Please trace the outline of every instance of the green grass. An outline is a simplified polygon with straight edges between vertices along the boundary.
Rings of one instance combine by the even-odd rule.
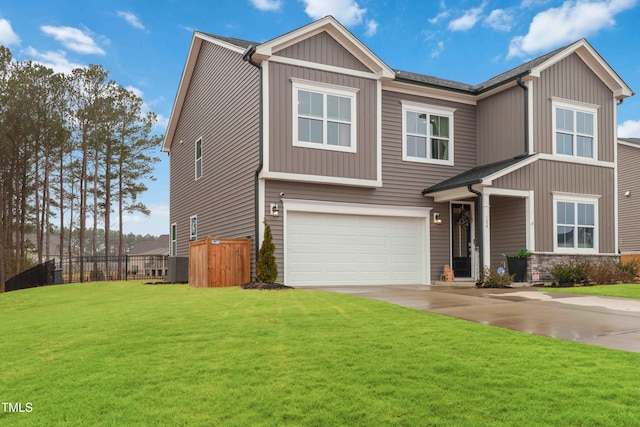
[[[615,285],[606,285],[581,287],[565,288],[542,288],[542,290],[547,291],[574,294],[580,294],[616,297],[640,299],[640,284],[619,284]]]
[[[636,425],[640,419],[640,354],[621,352],[476,324],[366,299],[317,291],[248,291],[237,288],[199,289],[186,286],[145,286],[138,283],[99,283],[48,287],[0,295],[2,338],[0,342],[0,402],[32,402],[32,413],[0,413],[0,425],[113,426],[139,425],[178,426],[371,425],[516,426]]]

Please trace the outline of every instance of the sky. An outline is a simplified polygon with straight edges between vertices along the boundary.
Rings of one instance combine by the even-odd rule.
[[[31,60],[48,66],[61,73],[92,64],[100,64],[110,73],[109,77],[141,97],[147,110],[157,113],[158,121],[154,131],[160,135],[165,132],[194,30],[258,42],[264,42],[327,15],[333,15],[390,67],[470,84],[477,84],[538,56],[585,37],[632,89],[640,93],[640,8],[637,0],[589,0],[567,1],[541,0],[504,1],[478,0],[442,1],[341,0],[156,0],[152,1],[90,0],[14,0],[0,2],[0,44],[9,47],[17,60]],[[126,233],[161,235],[169,232],[169,159],[158,147],[157,154],[161,159],[154,173],[156,180],[147,182],[149,190],[141,199],[151,210],[150,218],[140,214],[128,215],[124,227]],[[618,109],[619,137],[640,137],[640,95],[626,99]]]

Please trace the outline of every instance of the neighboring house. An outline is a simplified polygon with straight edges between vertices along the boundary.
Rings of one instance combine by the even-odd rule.
[[[256,240],[262,243],[265,218],[272,230],[281,281],[288,285],[429,284],[440,280],[445,265],[451,265],[458,280],[477,280],[481,266],[499,266],[505,261],[501,254],[527,248],[534,251],[529,278],[545,277],[548,266],[562,256],[581,254],[592,258],[617,255],[616,104],[634,93],[586,40],[580,40],[474,86],[391,68],[332,17],[327,17],[261,44],[195,31],[162,149],[170,156],[171,256],[187,257],[190,240],[200,237],[251,237],[255,258]]]
[[[640,166],[640,138],[618,138],[618,187],[619,209],[619,249],[621,254],[640,254],[640,173],[638,169]]]
[[[167,277],[169,246],[169,235],[165,234],[155,238],[142,240],[138,243],[129,251],[128,268],[129,272],[135,274],[146,277]]]

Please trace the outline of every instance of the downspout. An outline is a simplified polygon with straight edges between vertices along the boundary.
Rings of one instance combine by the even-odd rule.
[[[255,243],[255,262],[257,263],[259,252],[259,229],[260,225],[259,210],[259,175],[263,168],[263,86],[263,73],[262,66],[251,58],[257,49],[251,44],[245,51],[242,57],[242,59],[255,67],[259,70],[260,91],[259,98],[259,162],[254,174],[254,213],[255,221],[254,225]]]
[[[522,76],[519,76],[516,81],[517,83],[524,91],[525,96],[524,97],[524,152],[515,158],[523,158],[529,156],[529,104],[528,100],[529,96],[528,88],[522,81]]]
[[[482,194],[478,191],[472,188],[472,184],[467,184],[467,190],[477,196],[476,213],[477,224],[479,225],[477,228],[476,243],[479,250],[479,269],[480,273],[479,282],[483,281],[484,271],[484,265],[483,242],[483,233],[484,225],[482,216],[483,208],[483,199]]]

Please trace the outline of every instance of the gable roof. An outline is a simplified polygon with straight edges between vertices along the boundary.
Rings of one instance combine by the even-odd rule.
[[[516,157],[473,168],[425,189],[422,192],[423,195],[431,194],[436,192],[465,187],[469,185],[485,183],[485,181],[497,178],[513,171],[528,164],[537,159],[537,155],[530,155],[528,156]]]
[[[623,143],[625,145],[634,146],[638,148],[640,148],[640,138],[618,138],[618,142],[621,143]]]

